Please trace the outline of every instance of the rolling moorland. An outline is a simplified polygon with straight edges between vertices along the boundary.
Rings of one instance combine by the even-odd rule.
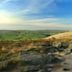
[[[12,30],[0,30],[0,40],[30,40],[40,38],[47,37],[51,35],[63,32],[65,31],[55,30],[39,30],[35,31],[23,30],[25,31],[21,30],[16,30],[18,31]]]
[[[66,65],[68,63],[63,63],[65,62],[65,57],[66,59],[67,55],[70,55],[72,51],[72,31],[60,31],[55,30],[55,31],[50,30],[46,31],[48,30],[43,30],[41,31],[0,31],[0,72],[59,72],[61,68],[62,68],[63,71],[61,72],[65,71],[69,71],[71,72],[69,67],[69,66],[64,68],[62,67],[63,65],[64,64]]]

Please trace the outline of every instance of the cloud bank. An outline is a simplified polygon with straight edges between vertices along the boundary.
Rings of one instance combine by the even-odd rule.
[[[45,29],[72,29],[72,10],[69,8],[72,7],[71,3],[70,5],[71,0],[70,1],[68,0],[63,0],[65,1],[59,0],[0,0],[0,29],[26,29],[30,30]],[[66,5],[69,3],[70,7]]]

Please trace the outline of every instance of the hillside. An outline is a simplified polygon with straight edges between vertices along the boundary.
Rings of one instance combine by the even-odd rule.
[[[55,65],[59,64],[64,61],[64,58],[62,58],[66,55],[71,53],[72,49],[72,33],[71,31],[69,32],[59,33],[54,35],[42,38],[40,38],[29,40],[1,40],[0,43],[0,71],[3,72],[22,72],[20,71],[25,72],[51,72],[53,69],[54,71]]]
[[[57,34],[44,38],[44,39],[48,39],[46,40],[54,38],[60,40],[66,40],[64,39],[68,40],[72,40],[72,31],[68,31],[70,32],[66,32]]]

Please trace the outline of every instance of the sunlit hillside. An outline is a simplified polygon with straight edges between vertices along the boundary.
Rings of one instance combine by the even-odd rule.
[[[57,34],[44,38],[45,39],[51,39],[52,38],[64,40],[66,39],[67,40],[72,40],[72,31],[68,31],[70,32],[66,32]]]
[[[56,31],[58,32],[50,31],[46,32],[44,31],[40,31],[36,32],[38,31],[33,32],[29,31],[21,31],[23,32],[19,31],[18,32],[16,31],[2,31],[0,37],[1,35],[0,40],[1,38],[0,43],[0,71],[2,72],[6,71],[7,72],[22,72],[20,71],[27,72],[37,72],[41,71],[42,72],[42,71],[46,72],[50,70],[50,67],[52,71],[53,69],[54,71],[55,65],[59,64],[60,66],[60,63],[64,61],[64,58],[62,58],[66,55],[70,54],[72,50],[72,32],[70,31],[58,31],[60,32]],[[32,34],[33,35],[35,35],[34,37],[36,38],[32,38]],[[16,38],[20,36],[20,38],[16,39]],[[27,34],[27,38],[26,36]],[[29,36],[30,34],[31,36]],[[43,34],[43,38],[42,36]]]

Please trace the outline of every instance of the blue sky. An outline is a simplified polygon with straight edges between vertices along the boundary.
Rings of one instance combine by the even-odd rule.
[[[26,29],[30,30],[45,29],[67,29],[71,30],[72,28],[72,0],[0,0],[0,29]]]

